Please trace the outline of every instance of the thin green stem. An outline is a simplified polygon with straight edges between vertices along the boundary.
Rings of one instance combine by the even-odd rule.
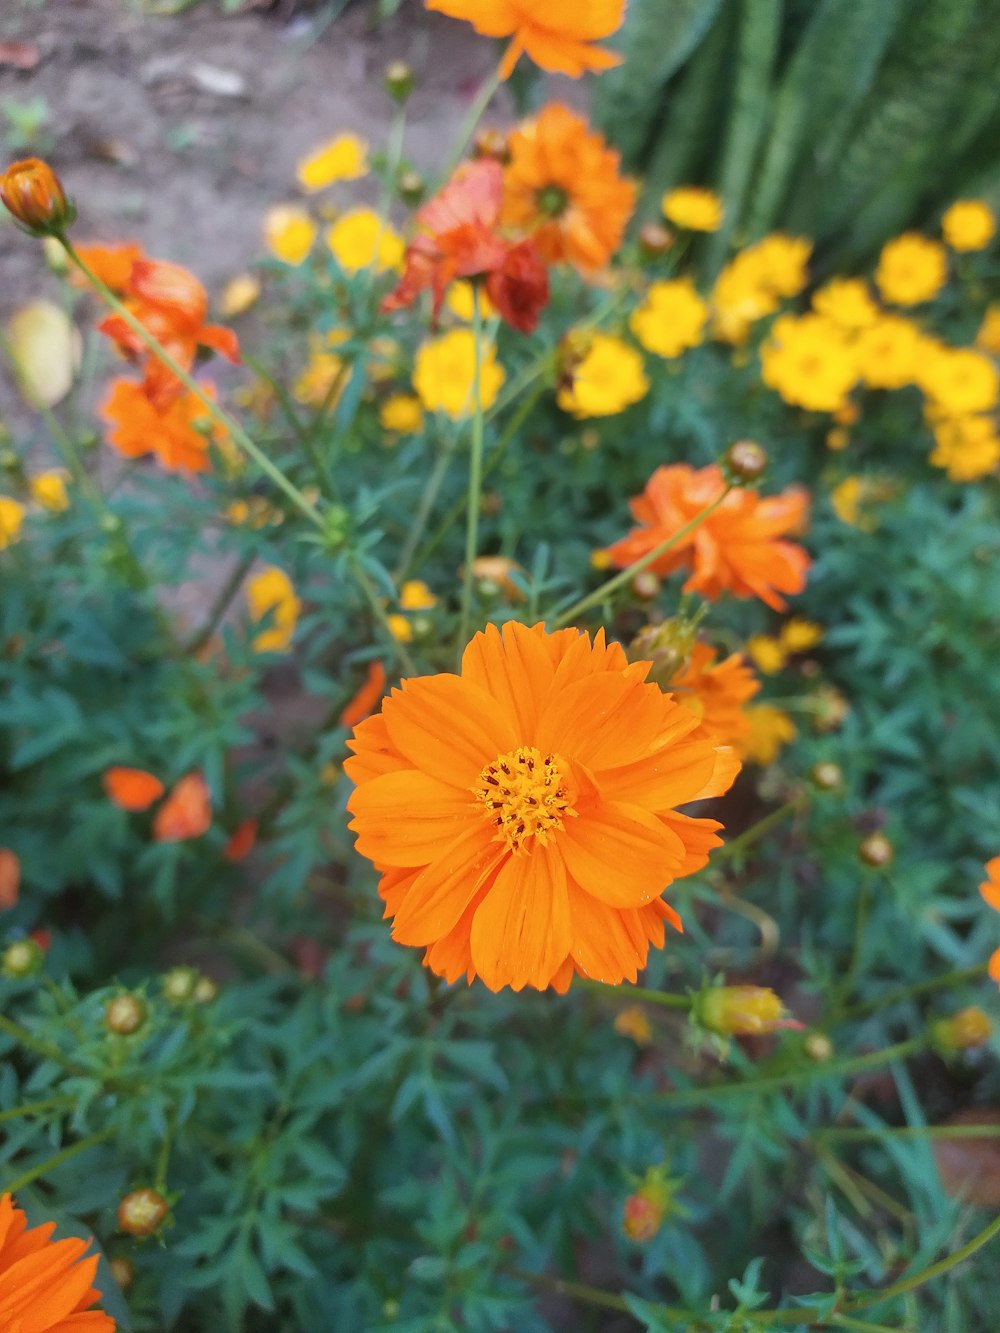
[[[442,183],[450,177],[471,140],[480,121],[501,83],[499,65],[483,82],[462,123],[455,141],[449,153],[442,171],[441,178]]]
[[[537,1288],[570,1298],[595,1307],[613,1310],[630,1315],[629,1307],[622,1297],[596,1287],[544,1273],[534,1273],[515,1267],[504,1269],[510,1276]],[[664,1306],[657,1309],[668,1315],[684,1315],[684,1311],[670,1311]]]
[[[393,574],[393,580],[398,584],[404,579],[409,571],[417,546],[422,538],[445,476],[454,451],[450,442],[445,442],[441,446],[427,479]]]
[[[392,643],[396,657],[405,672],[411,675],[417,674],[416,666],[404,644],[399,641],[393,633],[384,607],[376,589],[366,572],[355,559],[351,561],[351,571],[368,604],[373,616],[381,627],[387,639]]]
[[[590,990],[616,1002],[627,1002],[641,1001],[678,1009],[689,1009],[692,1001],[690,996],[667,993],[636,986],[622,987],[612,987],[593,979],[577,977],[573,987]]]
[[[883,1290],[865,1293],[846,1302],[845,1309],[851,1311],[882,1303],[914,1290],[939,1277],[970,1257],[1000,1233],[1000,1213],[987,1226],[968,1242],[950,1255],[910,1276],[901,1279]]]
[[[881,1140],[886,1137],[924,1139],[963,1139],[988,1138],[1000,1136],[1000,1123],[994,1124],[969,1124],[926,1126],[843,1127],[839,1126],[822,1127],[814,1131],[810,1137],[823,1140],[850,1141]]]
[[[308,454],[320,489],[326,500],[336,501],[336,494],[332,475],[316,444],[312,432],[302,423],[287,388],[273,377],[257,360],[243,355],[244,363],[273,393],[297,441]],[[334,383],[338,387],[343,370],[341,366]]]
[[[732,858],[760,839],[775,826],[790,814],[800,810],[803,804],[802,796],[796,796],[781,806],[770,812],[736,837],[727,842],[712,854],[712,864],[716,865],[720,861]]]
[[[835,1014],[841,1011],[844,1002],[853,992],[860,967],[865,940],[865,930],[869,912],[871,889],[871,871],[867,867],[859,886],[855,914],[855,924],[851,956],[846,971],[834,991],[831,1008]]]
[[[71,1110],[75,1105],[75,1100],[68,1097],[61,1096],[19,1105],[0,1112],[0,1124],[19,1118],[45,1114],[51,1110]]]
[[[29,1169],[20,1176],[5,1184],[0,1192],[13,1194],[38,1179],[45,1176],[70,1159],[110,1138],[114,1131],[109,1128],[73,1144],[51,1157]]]
[[[20,1045],[45,1059],[50,1060],[75,1075],[86,1077],[93,1077],[93,1071],[75,1063],[58,1048],[36,1037],[29,1031],[0,1013],[0,1033],[4,1033]]]
[[[220,590],[204,623],[181,648],[181,655],[186,656],[194,656],[208,643],[218,628],[230,605],[240,589],[256,558],[256,553],[250,553],[239,560]]]
[[[582,612],[603,601],[619,588],[679,544],[722,504],[734,487],[730,483],[717,498],[684,526],[653,548],[645,555],[606,581],[598,588],[575,603],[552,620],[552,628],[558,628],[576,619]]]
[[[483,359],[482,336],[482,320],[478,287],[473,284],[473,314],[472,327],[474,343],[473,404],[466,523],[465,555],[457,647],[459,663],[469,636],[474,573],[473,567],[477,550],[483,477],[484,421],[481,384]]]
[[[854,1019],[865,1016],[879,1010],[936,990],[959,986],[979,979],[987,973],[989,965],[985,962],[966,968],[953,970],[934,978],[892,991],[868,1001],[846,1009],[840,1015],[841,1020]]]

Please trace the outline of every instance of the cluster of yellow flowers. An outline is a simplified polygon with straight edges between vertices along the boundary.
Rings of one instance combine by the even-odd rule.
[[[39,473],[28,479],[27,485],[30,496],[41,510],[56,513],[66,510],[70,503],[67,487],[68,475],[60,468]],[[25,505],[13,497],[0,495],[0,550],[4,550],[19,539],[27,511]]]

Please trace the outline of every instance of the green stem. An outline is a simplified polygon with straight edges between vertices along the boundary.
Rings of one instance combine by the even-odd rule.
[[[387,615],[375,587],[367,574],[354,558],[351,562],[351,571],[368,604],[373,616],[381,627],[387,639],[392,643],[395,654],[403,669],[409,676],[418,674],[416,667],[405,646],[393,634]]]
[[[398,584],[403,581],[410,569],[414,553],[422,537],[453,454],[453,448],[450,442],[444,442],[441,446],[425,485],[399,557],[393,576],[394,582]]]
[[[865,1016],[879,1010],[935,990],[959,986],[977,980],[986,974],[989,965],[985,962],[963,969],[957,969],[944,973],[937,977],[895,990],[874,999],[844,1010],[840,1016],[841,1020],[854,1019]]]
[[[22,1117],[29,1117],[43,1114],[50,1110],[68,1110],[75,1106],[75,1100],[67,1097],[54,1097],[48,1099],[16,1106],[0,1112],[0,1124]]]
[[[466,522],[465,555],[457,647],[459,662],[469,637],[474,573],[473,567],[477,550],[483,476],[484,426],[481,386],[481,375],[483,359],[482,336],[482,321],[478,287],[473,284],[473,314],[472,327],[474,342],[473,406]]]
[[[862,879],[858,892],[852,950],[848,966],[840,982],[834,990],[831,1007],[834,1014],[841,1012],[844,1001],[852,994],[860,966],[865,940],[865,930],[869,912],[871,885],[871,871],[867,870]]]
[[[5,1184],[0,1192],[13,1194],[34,1181],[46,1175],[77,1155],[109,1139],[115,1131],[106,1129],[68,1147],[50,1158],[30,1168],[20,1176]]]
[[[230,435],[234,441],[285,494],[307,519],[322,531],[326,529],[323,519],[316,509],[280,469],[259,448],[246,432],[169,353],[135,316],[122,301],[117,298],[78,255],[68,238],[60,236],[60,240],[70,260],[98,295],[129,327],[153,354],[203,405],[210,414]]]
[[[769,813],[713,853],[711,864],[716,865],[719,861],[731,858],[744,850],[757,841],[790,814],[802,809],[802,798],[798,795]]]
[[[689,1009],[692,1002],[691,997],[657,991],[637,986],[621,987],[611,987],[604,983],[588,978],[577,977],[574,982],[574,989],[579,988],[591,990],[611,1000],[629,1003],[637,1000],[677,1009]]]
[[[556,629],[574,620],[584,611],[604,600],[611,594],[680,543],[722,504],[733,488],[730,483],[714,501],[680,529],[653,548],[645,555],[605,582],[601,586],[572,605],[552,620],[552,628]]]
[[[971,1256],[1000,1233],[1000,1213],[984,1229],[958,1250],[933,1264],[908,1277],[903,1278],[883,1290],[865,1293],[848,1301],[844,1309],[851,1311],[878,1304],[905,1294],[944,1274]]]
[[[317,447],[311,431],[306,429],[298,415],[288,390],[265,369],[257,360],[244,355],[244,363],[273,393],[297,441],[310,457],[319,487],[325,498],[332,502],[336,500],[333,478]],[[343,370],[343,366],[335,379],[334,387],[338,387]]]
[[[181,656],[193,656],[209,642],[222,620],[231,603],[237,594],[256,559],[256,553],[250,553],[239,560],[220,590],[202,627],[194,633],[188,642],[181,647]]]
[[[45,1059],[57,1064],[74,1075],[85,1077],[93,1077],[93,1071],[73,1062],[57,1047],[51,1045],[35,1037],[31,1032],[12,1021],[0,1013],[0,1033],[4,1033],[20,1045]]]
[[[586,1304],[627,1314],[631,1313],[627,1304],[623,1298],[612,1293],[586,1284],[543,1273],[534,1273],[514,1267],[503,1270],[512,1277],[540,1289],[570,1298]],[[685,1315],[684,1311],[672,1311],[665,1307],[659,1306],[657,1311],[668,1315]]]
[[[501,84],[499,65],[482,84],[459,129],[458,135],[446,160],[441,176],[442,183],[449,178],[457,165],[473,136],[481,118]]]
[[[972,1124],[956,1125],[880,1127],[876,1128],[831,1126],[819,1128],[810,1136],[815,1139],[846,1141],[880,1140],[888,1136],[900,1138],[928,1139],[964,1139],[987,1138],[1000,1136],[1000,1123],[994,1124]]]

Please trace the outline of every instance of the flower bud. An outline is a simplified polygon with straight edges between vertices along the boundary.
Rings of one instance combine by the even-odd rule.
[[[119,1228],[124,1232],[135,1237],[148,1237],[157,1230],[169,1212],[169,1203],[159,1192],[147,1186],[131,1192],[122,1198],[118,1206],[117,1217]]]
[[[826,685],[818,689],[812,697],[815,708],[812,720],[813,729],[820,733],[828,733],[838,730],[850,712],[850,706],[844,696],[833,686]]]
[[[638,632],[626,648],[629,662],[650,661],[652,665],[648,679],[667,689],[671,681],[689,660],[696,640],[697,620],[690,621],[682,617],[675,617],[657,624],[647,625]]]
[[[863,863],[874,868],[884,868],[891,864],[894,857],[894,846],[884,833],[877,831],[866,836],[859,845],[858,854]]]
[[[816,1063],[822,1063],[832,1058],[834,1051],[833,1042],[822,1032],[811,1032],[805,1037],[803,1045],[806,1055]]]
[[[405,62],[401,60],[394,60],[386,67],[384,75],[384,84],[391,97],[400,104],[405,103],[413,91],[415,80],[411,67]]]
[[[989,1017],[978,1007],[970,1006],[946,1018],[939,1019],[930,1024],[928,1034],[932,1045],[943,1055],[954,1055],[961,1051],[973,1049],[984,1045],[993,1034],[993,1024]]]
[[[642,225],[638,234],[638,242],[641,253],[648,258],[657,258],[667,253],[675,245],[675,235],[666,228],[657,222],[648,222]]]
[[[111,1274],[119,1288],[123,1292],[128,1290],[134,1279],[134,1268],[129,1259],[123,1256],[114,1256],[107,1261]]]
[[[29,937],[17,941],[7,946],[0,958],[0,970],[6,976],[17,979],[27,978],[39,972],[45,962],[45,952],[37,942]]]
[[[198,978],[198,974],[193,968],[185,966],[178,966],[168,970],[161,978],[162,991],[165,998],[172,1004],[184,1003],[193,997]]]
[[[506,165],[510,158],[509,144],[507,135],[498,129],[491,127],[484,127],[476,133],[473,143],[473,155],[477,158],[489,158],[497,161],[502,165]]]
[[[622,1229],[629,1239],[637,1243],[646,1243],[654,1237],[659,1229],[663,1218],[663,1209],[643,1193],[637,1192],[627,1197],[623,1208]]]
[[[822,761],[814,765],[810,773],[810,779],[814,787],[821,791],[836,791],[843,786],[843,773],[838,764],[828,761]]]
[[[400,176],[397,183],[398,193],[404,202],[411,205],[415,205],[421,202],[426,192],[426,183],[423,177],[417,172],[413,170],[406,170]]]
[[[111,1033],[122,1036],[132,1035],[140,1029],[146,1020],[148,1012],[146,1005],[142,998],[130,992],[124,992],[110,999],[105,1008],[104,1021],[106,1029]]]
[[[660,579],[649,569],[640,571],[632,578],[632,588],[635,595],[642,600],[653,600],[658,594],[661,588]]]
[[[212,1003],[218,998],[219,988],[217,984],[212,978],[203,975],[198,978],[192,993],[192,997],[197,1004],[208,1005]]]
[[[14,218],[28,231],[36,236],[60,235],[75,218],[75,208],[67,199],[57,176],[45,162],[36,158],[29,158],[12,164],[0,177],[0,199]]]
[[[734,442],[726,452],[723,458],[724,470],[735,484],[743,484],[755,482],[762,476],[768,465],[768,457],[766,451],[757,442],[747,439]]]
[[[722,1036],[751,1035],[764,1035],[783,1028],[802,1028],[800,1023],[783,1017],[785,1010],[780,997],[770,988],[748,985],[710,988],[698,996],[693,1007],[693,1014],[703,1027]]]

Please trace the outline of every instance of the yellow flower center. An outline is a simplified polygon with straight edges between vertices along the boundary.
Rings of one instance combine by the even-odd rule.
[[[534,746],[521,746],[498,757],[482,769],[473,792],[484,808],[484,813],[497,827],[496,841],[504,841],[511,852],[521,851],[525,841],[533,835],[544,846],[551,832],[563,828],[563,816],[575,817],[565,775],[566,763],[559,755],[544,755]]]

